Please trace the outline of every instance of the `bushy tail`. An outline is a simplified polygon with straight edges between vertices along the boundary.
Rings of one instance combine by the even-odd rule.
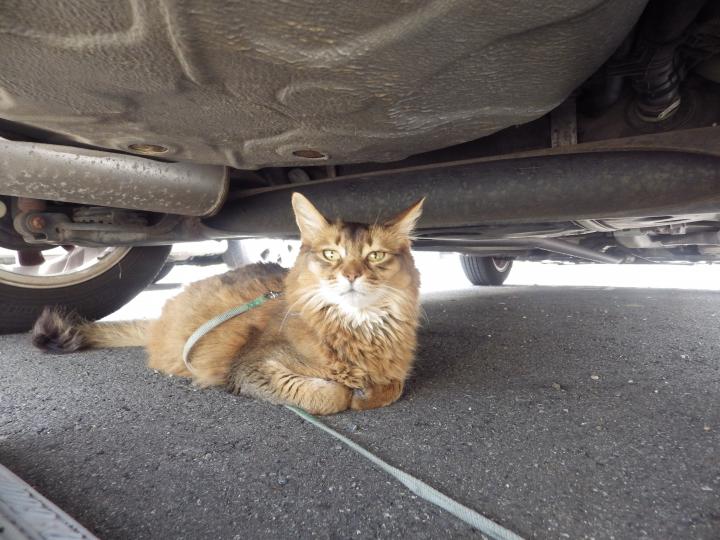
[[[140,346],[145,346],[149,321],[105,322],[92,322],[84,319],[75,313],[59,308],[46,307],[35,324],[32,333],[32,341],[35,346],[44,351],[57,354],[62,354],[88,348],[110,348]]]

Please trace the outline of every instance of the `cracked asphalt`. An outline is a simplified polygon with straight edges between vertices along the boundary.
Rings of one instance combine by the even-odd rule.
[[[720,293],[699,291],[507,286],[424,296],[428,320],[424,323],[416,369],[402,400],[389,408],[326,418],[327,423],[390,462],[527,538],[618,539],[720,539]],[[146,370],[142,349],[95,351],[58,357],[33,351],[25,334],[0,337],[0,461],[103,539],[198,538],[474,538],[480,535],[443,511],[420,500],[350,450],[282,408],[213,390],[196,390],[185,381]]]

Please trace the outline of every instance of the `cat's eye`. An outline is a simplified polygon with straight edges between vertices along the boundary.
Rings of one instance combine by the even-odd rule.
[[[386,257],[386,253],[381,251],[373,251],[368,254],[367,258],[370,262],[377,263],[381,261]]]
[[[338,251],[330,249],[325,249],[322,253],[324,258],[329,261],[333,261],[332,262],[336,261],[340,259],[340,255]]]

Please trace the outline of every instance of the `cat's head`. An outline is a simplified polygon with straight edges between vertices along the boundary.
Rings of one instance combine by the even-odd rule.
[[[302,242],[300,254],[292,273],[293,296],[300,298],[304,296],[308,305],[320,307],[334,305],[352,317],[360,316],[364,313],[417,301],[419,278],[410,250],[412,231],[421,215],[424,198],[420,200],[387,221],[370,225],[340,221],[330,222],[301,194],[295,193],[291,199]]]

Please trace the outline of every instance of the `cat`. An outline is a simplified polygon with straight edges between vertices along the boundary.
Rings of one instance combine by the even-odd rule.
[[[32,338],[34,345],[48,352],[64,353],[86,348],[146,346],[149,367],[163,373],[192,378],[194,383],[203,387],[216,386],[278,404],[291,404],[320,415],[337,413],[347,409],[364,410],[388,405],[400,398],[415,357],[419,311],[420,277],[410,250],[413,230],[422,213],[423,198],[385,223],[369,225],[327,220],[305,196],[294,192],[291,203],[302,240],[296,265],[289,271],[273,263],[253,264],[193,283],[165,305],[157,321],[91,322],[55,308],[46,308],[34,326]],[[252,300],[270,291],[282,291],[282,295],[224,323],[200,339],[192,351],[190,372],[182,359],[182,350],[189,336],[203,323],[232,308]]]

